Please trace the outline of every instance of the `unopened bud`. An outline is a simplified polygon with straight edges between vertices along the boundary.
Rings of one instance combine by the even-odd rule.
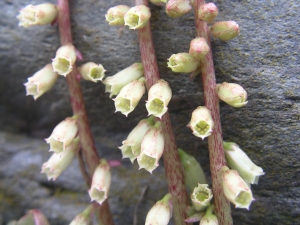
[[[127,117],[129,113],[133,111],[139,102],[145,92],[146,89],[144,83],[144,78],[139,78],[142,80],[136,80],[132,81],[128,84],[123,87],[120,92],[115,99],[114,98],[115,104],[116,112],[119,111]]]
[[[41,173],[45,173],[47,176],[48,180],[52,180],[50,179],[56,180],[61,173],[69,166],[76,154],[79,148],[79,138],[77,138],[72,141],[72,143],[64,150],[65,151],[61,154],[54,153],[48,161],[43,164]]]
[[[188,154],[184,151],[182,149],[178,149],[181,162],[182,166],[183,164],[184,173],[185,183],[189,188],[191,191],[195,189],[194,188],[198,186],[199,182],[201,184],[207,184],[207,181],[204,173],[203,170],[200,165],[194,157]]]
[[[208,188],[208,184],[198,184],[198,186],[194,188],[193,192],[191,195],[191,197],[192,203],[197,211],[201,211],[208,207],[213,196],[212,191],[212,190]]]
[[[208,23],[209,23],[213,22],[214,18],[218,15],[218,10],[217,6],[213,3],[208,3],[200,6],[198,12],[198,17],[199,19]]]
[[[142,63],[135,63],[130,66],[126,68],[114,75],[106,78],[103,82],[105,85],[105,92],[109,92],[111,97],[115,95],[118,95],[120,91],[123,87],[129,83],[134,80],[137,80],[143,76],[144,72]]]
[[[213,119],[212,119],[210,111],[205,107],[204,106],[200,106],[192,112],[192,115],[190,123],[188,125],[192,130],[194,135],[203,139],[206,137],[211,135],[214,125]]]
[[[137,161],[139,165],[139,169],[143,168],[152,173],[153,170],[159,166],[158,162],[162,155],[164,150],[164,137],[162,132],[160,128],[160,122],[156,122],[155,126],[149,129],[145,135],[142,141],[141,146],[141,154],[137,157]]]
[[[62,46],[57,50],[55,58],[53,60],[52,64],[54,72],[56,72],[61,75],[65,76],[71,72],[74,64],[76,60],[76,53],[75,48],[72,44],[68,44]]]
[[[57,16],[58,13],[57,6],[54,5],[50,3],[44,3],[35,6],[31,5],[28,5],[20,11],[20,13],[17,17],[19,20],[19,26],[28,27],[28,26],[49,24],[54,21]]]
[[[197,212],[199,213],[195,213],[189,216],[187,216],[189,217],[185,219],[185,222],[190,223],[198,222],[202,219],[205,214],[205,212]]]
[[[238,36],[239,34],[239,25],[234,21],[220,21],[222,22],[217,22],[213,24],[210,28],[210,33],[211,33],[213,37],[217,38],[223,41],[227,41],[232,39]]]
[[[108,20],[108,24],[114,26],[123,26],[125,23],[124,19],[124,15],[127,13],[130,8],[126,5],[118,5],[114,7],[113,7],[108,10],[106,15],[105,16],[107,22]]]
[[[152,117],[147,118],[149,119],[144,119],[140,121],[136,127],[130,132],[127,138],[127,139],[122,142],[123,145],[119,148],[122,152],[123,158],[129,158],[132,163],[133,163],[136,158],[140,155],[141,151],[141,144],[145,134],[154,124],[154,118]]]
[[[91,219],[93,212],[93,205],[91,205],[84,210],[84,211],[79,214],[73,219],[69,225],[91,225],[92,223],[92,217]]]
[[[130,29],[134,29],[134,30],[143,28],[148,22],[151,16],[151,14],[150,10],[147,6],[143,5],[139,5],[134,7],[133,7],[126,13],[124,17],[125,23]]]
[[[258,184],[259,176],[264,175],[263,169],[254,164],[251,160],[242,149],[240,149],[238,145],[232,142],[223,142],[224,145],[225,155],[227,163],[231,169],[237,170],[240,175],[247,183],[254,184]]]
[[[151,3],[158,6],[162,6],[168,1],[166,0],[150,0]]]
[[[28,211],[26,215],[25,215],[16,222],[15,221],[14,225],[49,225],[49,223],[45,216],[38,210],[37,209],[33,209],[33,210]]]
[[[230,170],[228,167],[224,166],[221,170],[221,175],[223,190],[226,197],[230,202],[234,204],[236,208],[245,208],[249,210],[250,205],[254,199],[253,198],[252,193],[250,188],[244,180],[239,176],[238,172],[234,170]]]
[[[52,133],[49,138],[45,139],[48,144],[50,144],[50,151],[52,151],[56,153],[62,153],[73,141],[76,137],[78,133],[77,120],[75,117],[68,117],[63,121],[58,124],[54,129]]]
[[[166,113],[168,108],[167,107],[170,101],[172,96],[172,92],[170,87],[167,82],[161,79],[162,80],[158,80],[153,86],[152,85],[148,92],[148,99],[146,104],[147,112],[148,110],[148,115],[153,115],[160,118]]]
[[[197,37],[190,42],[190,46],[189,53],[190,54],[195,58],[198,60],[200,60],[204,58],[210,50],[210,48],[205,39],[206,38]]]
[[[88,192],[92,201],[94,201],[94,200],[100,204],[100,205],[105,201],[108,196],[111,180],[111,176],[110,167],[106,160],[102,159],[100,163],[96,169],[95,169],[92,180],[92,184],[90,189]]]
[[[167,225],[172,216],[172,207],[171,207],[169,202],[172,198],[171,194],[168,194],[164,196],[164,198],[159,201],[157,201],[155,205],[151,208],[147,215],[145,225]]]
[[[248,103],[247,98],[247,93],[243,87],[238,84],[232,83],[223,82],[222,84],[217,84],[217,92],[218,96],[221,100],[234,107],[239,108],[247,104]]]
[[[168,63],[167,62],[169,69],[170,67],[172,71],[178,73],[189,73],[194,71],[197,70],[197,69],[199,65],[199,61],[190,54],[188,53],[177,53],[179,54],[174,54],[167,60],[169,60]]]
[[[173,18],[177,18],[182,16],[186,14],[191,11],[192,7],[190,1],[191,0],[169,0],[166,5],[166,12],[169,17]]]
[[[82,66],[78,68],[78,70],[82,76],[84,78],[82,79],[93,81],[93,82],[102,81],[105,75],[105,71],[106,71],[104,68],[101,64],[97,65],[97,64],[93,62],[89,62],[82,65]]]
[[[206,216],[205,214],[201,220],[199,225],[219,225],[217,217],[213,214],[209,214],[208,216],[206,213]]]
[[[51,64],[47,64],[46,66],[37,72],[31,77],[28,78],[28,82],[23,85],[26,87],[26,95],[32,95],[35,100],[52,88],[56,81],[58,77],[58,73],[53,72],[52,66]]]

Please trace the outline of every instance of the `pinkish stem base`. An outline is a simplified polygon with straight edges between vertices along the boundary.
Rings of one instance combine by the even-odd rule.
[[[231,214],[230,203],[226,198],[223,192],[222,184],[218,178],[219,172],[222,167],[226,165],[223,146],[223,142],[221,126],[220,119],[219,104],[219,100],[216,91],[216,83],[214,67],[212,53],[211,49],[203,60],[201,60],[201,66],[202,78],[204,90],[204,98],[206,107],[211,111],[211,114],[214,121],[214,129],[212,135],[208,137],[208,143],[210,162],[210,166],[212,181],[213,195],[214,193],[215,211],[220,225],[233,225]],[[205,4],[205,0],[195,0],[194,4],[195,14],[195,18],[197,33],[198,37],[204,37],[209,45],[211,46],[210,42],[209,29],[207,23],[199,20],[198,15],[198,10],[201,5]]]
[[[174,220],[176,225],[182,225],[189,224],[184,221],[186,217],[186,209],[188,201],[187,196],[184,180],[183,169],[180,160],[170,120],[169,114],[167,113],[161,118],[162,126],[162,131],[164,135],[165,141],[165,147],[163,155],[166,174],[169,188],[169,192],[172,194],[173,208],[174,212],[173,213]],[[147,87],[148,89],[160,79],[152,38],[152,35],[150,25],[150,21],[146,26],[138,31],[141,56],[144,68],[144,73],[146,80]],[[148,5],[148,1],[144,0],[135,0],[136,5]]]

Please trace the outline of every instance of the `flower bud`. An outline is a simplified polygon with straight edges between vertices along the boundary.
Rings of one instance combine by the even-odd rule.
[[[166,4],[167,0],[150,0],[151,3],[158,6],[163,6],[164,4],[165,2]]]
[[[190,1],[191,0],[169,0],[166,5],[166,12],[169,17],[173,18],[177,18],[182,16],[186,14],[191,11],[192,7]]]
[[[94,200],[100,204],[100,205],[105,201],[108,196],[108,192],[110,187],[111,180],[111,176],[110,167],[106,160],[102,159],[100,163],[96,169],[95,169],[92,180],[92,184],[90,189],[88,192],[92,201]]]
[[[134,80],[136,80],[142,77],[144,72],[142,63],[135,63],[130,66],[124,69],[113,76],[107,77],[103,82],[105,85],[105,92],[110,92],[110,97],[115,96],[113,95],[118,95],[121,89],[127,84]]]
[[[58,77],[58,74],[54,72],[53,71],[51,64],[47,64],[47,65],[37,72],[31,77],[28,78],[28,82],[23,85],[26,87],[26,95],[32,95],[35,100],[52,88],[56,81]]]
[[[236,208],[245,208],[249,210],[250,205],[253,200],[254,200],[252,194],[250,187],[247,184],[239,175],[237,171],[233,170],[230,170],[228,167],[224,166],[221,170],[221,174],[223,190],[226,197],[230,202],[234,204]]]
[[[163,153],[164,147],[164,139],[163,134],[160,128],[159,129],[160,123],[161,122],[156,122],[155,126],[149,129],[145,135],[142,141],[141,146],[141,154],[137,157],[137,161],[139,165],[139,169],[145,168],[145,169],[151,173],[154,169],[158,167],[158,162],[161,157]]]
[[[236,143],[230,142],[223,142],[224,145],[225,155],[227,163],[231,169],[237,170],[239,174],[247,183],[254,184],[258,184],[259,176],[264,175],[263,169],[254,164],[251,160],[245,153]]]
[[[105,71],[106,71],[102,65],[101,64],[97,65],[97,64],[93,62],[89,62],[82,65],[82,66],[78,68],[78,70],[82,76],[84,78],[82,79],[89,80],[95,82],[99,81],[100,80],[101,82],[105,75]]]
[[[52,133],[49,138],[45,139],[48,144],[50,144],[50,151],[52,151],[56,153],[60,153],[62,152],[70,145],[77,135],[78,131],[77,123],[77,119],[73,117],[68,117],[63,121],[58,124],[54,129]]]
[[[84,210],[84,211],[79,214],[73,219],[69,225],[90,225],[92,224],[92,220],[91,218],[93,211],[93,205],[91,205]]]
[[[147,112],[148,110],[148,115],[153,115],[160,118],[166,113],[168,108],[167,107],[170,101],[172,96],[172,92],[170,87],[167,82],[162,79],[158,80],[153,86],[152,85],[148,92],[148,99],[146,104]]]
[[[182,166],[183,164],[184,173],[185,183],[189,188],[190,190],[194,190],[194,188],[198,186],[199,182],[201,184],[207,184],[207,181],[204,173],[200,165],[194,157],[188,154],[184,151],[182,149],[178,149],[181,162]]]
[[[192,203],[195,208],[197,211],[201,211],[207,208],[210,204],[210,202],[213,196],[212,191],[212,190],[208,188],[208,184],[198,184],[198,187],[195,187],[191,196]]]
[[[222,22],[217,22],[213,24],[210,28],[210,32],[212,36],[219,39],[223,41],[227,41],[232,39],[238,36],[239,34],[239,25],[234,21],[220,21]]]
[[[164,196],[164,198],[159,201],[157,201],[155,205],[151,208],[147,215],[145,223],[145,225],[167,225],[172,216],[172,207],[170,207],[169,201],[170,201],[172,197],[171,194],[168,194]]]
[[[178,73],[189,73],[194,71],[198,69],[199,64],[198,60],[188,53],[177,53],[179,54],[174,54],[167,60],[169,60],[168,63],[167,62],[169,69],[170,67],[172,71]]]
[[[247,93],[244,89],[243,87],[238,84],[232,83],[223,82],[222,84],[217,84],[217,93],[219,98],[225,102],[233,107],[239,108],[247,104],[248,103],[247,98]]]
[[[198,12],[198,17],[199,19],[208,23],[214,22],[213,21],[218,14],[218,10],[217,6],[213,3],[208,3],[200,6]]]
[[[123,158],[129,158],[132,163],[133,163],[136,158],[140,155],[141,151],[141,145],[143,138],[146,133],[154,124],[154,118],[152,117],[147,118],[149,119],[144,119],[140,121],[136,127],[130,132],[127,138],[127,139],[122,142],[123,145],[119,148],[122,152]]]
[[[217,225],[219,224],[218,221],[217,217],[213,214],[206,214],[201,220],[199,225]]]
[[[71,72],[73,67],[72,67],[76,60],[76,54],[75,47],[71,44],[69,42],[69,44],[62,46],[57,50],[55,58],[53,60],[52,64],[54,72],[56,72],[61,75],[65,76]]]
[[[120,92],[115,99],[114,98],[115,104],[116,112],[119,111],[127,117],[129,113],[133,111],[139,102],[145,92],[144,78],[139,78],[143,80],[136,80],[132,81],[128,84],[123,87]]]
[[[191,55],[198,60],[200,60],[204,58],[210,50],[210,48],[205,39],[205,38],[198,37],[194,39],[193,39],[190,44],[189,54]]]
[[[192,115],[190,123],[188,125],[192,130],[194,135],[198,137],[202,138],[202,140],[206,137],[211,135],[214,126],[214,122],[211,116],[210,112],[207,108],[203,106],[200,106],[192,112]]]
[[[28,5],[20,11],[20,13],[17,17],[19,20],[19,26],[28,27],[28,26],[49,24],[55,20],[57,16],[58,13],[57,6],[54,5],[50,3],[44,3],[35,6],[31,5]]]
[[[146,6],[142,5],[138,5],[129,9],[129,11],[125,14],[124,18],[125,22],[125,25],[129,26],[130,29],[134,29],[134,30],[143,28],[148,22],[151,16],[151,14],[150,9]]]
[[[189,216],[187,216],[189,217],[185,219],[185,222],[190,223],[198,222],[202,219],[205,214],[204,212],[198,212],[200,213],[195,213]]]
[[[126,5],[118,5],[114,7],[113,7],[108,10],[106,15],[105,16],[107,22],[108,20],[108,24],[114,26],[123,26],[125,24],[124,20],[124,16],[128,11],[131,8]]]
[[[43,164],[41,173],[45,173],[47,176],[48,180],[54,179],[53,180],[55,181],[62,172],[69,166],[76,154],[79,148],[79,138],[75,138],[72,142],[62,154],[60,154],[54,153],[48,161]]]
[[[33,209],[33,210],[28,211],[26,215],[25,215],[16,222],[13,224],[18,225],[49,225],[49,223],[45,216],[38,210],[37,209]]]

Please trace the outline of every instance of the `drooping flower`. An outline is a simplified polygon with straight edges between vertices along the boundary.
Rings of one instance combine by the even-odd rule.
[[[116,112],[119,111],[127,117],[129,113],[133,111],[139,102],[146,90],[144,83],[144,78],[139,78],[141,79],[132,81],[123,87],[120,92],[114,100],[115,104]]]
[[[170,206],[169,201],[170,201],[172,197],[171,194],[168,193],[168,194],[164,196],[164,198],[159,201],[157,201],[155,205],[151,208],[147,215],[145,225],[167,225],[172,216],[172,209]]]
[[[250,205],[254,199],[250,188],[244,180],[240,177],[239,173],[235,170],[230,170],[228,167],[224,166],[221,170],[221,175],[223,190],[226,197],[230,202],[234,204],[236,208],[245,208],[249,210]]]
[[[143,28],[148,22],[151,16],[151,14],[150,10],[147,6],[143,5],[139,5],[129,9],[129,11],[125,14],[124,18],[125,24],[126,25],[130,28],[128,29],[134,29],[134,30]]]
[[[152,85],[148,92],[148,99],[146,104],[147,112],[148,110],[148,115],[153,115],[160,118],[166,113],[168,108],[167,107],[170,101],[172,96],[172,92],[170,87],[167,82],[161,79],[162,80],[158,80],[153,86]]]
[[[217,22],[213,24],[210,28],[210,32],[212,36],[219,39],[223,41],[227,41],[232,39],[238,36],[239,34],[239,25],[234,21],[220,21],[222,22]]]
[[[137,157],[137,161],[140,169],[144,168],[145,169],[151,173],[154,169],[158,167],[158,162],[162,155],[164,150],[164,137],[162,132],[160,128],[161,124],[162,123],[158,121],[154,126],[148,130],[143,139],[141,145],[141,154]]]
[[[130,66],[126,68],[114,75],[106,78],[103,82],[104,85],[105,83],[105,92],[109,92],[111,97],[119,94],[119,93],[124,86],[134,80],[137,80],[143,76],[144,72],[142,63],[135,63]]]
[[[239,108],[247,104],[248,103],[247,98],[247,93],[243,87],[238,84],[232,83],[223,82],[222,84],[217,84],[217,92],[218,96],[221,100],[234,107]]]
[[[36,72],[33,76],[28,78],[28,82],[23,85],[26,87],[26,95],[32,95],[35,100],[41,96],[46,92],[52,88],[56,81],[58,77],[57,73],[53,71],[51,64],[48,64],[40,70]]]
[[[72,142],[64,151],[64,152],[60,154],[56,153],[53,154],[48,161],[43,164],[41,173],[45,173],[47,175],[48,179],[49,180],[54,179],[52,180],[56,180],[61,173],[70,165],[73,159],[78,151],[79,147],[79,138],[75,138]]]
[[[24,8],[20,10],[20,14],[16,17],[19,19],[19,26],[28,27],[28,26],[41,25],[49,24],[53,22],[57,16],[58,12],[57,6],[54,5],[50,3],[44,3],[35,6],[31,5],[28,5]]]
[[[239,174],[247,183],[254,184],[258,184],[259,177],[264,174],[263,169],[254,164],[251,160],[242,149],[240,149],[238,145],[236,143],[230,142],[223,142],[224,146],[225,155],[228,166],[232,169],[237,170]]]
[[[105,201],[108,196],[111,181],[111,177],[110,166],[103,158],[98,166],[95,170],[93,175],[91,187],[88,192],[92,201],[94,201],[94,200],[100,204],[100,205]]]
[[[136,127],[131,131],[126,139],[122,143],[123,145],[119,148],[122,152],[123,158],[129,158],[132,163],[133,163],[136,158],[140,155],[141,151],[141,144],[145,134],[154,124],[154,118],[152,117],[147,118],[149,119],[144,119],[140,121]]]
[[[173,72],[180,73],[188,73],[196,71],[199,66],[199,61],[189,53],[179,53],[177,54],[173,54],[168,60],[168,66]]]
[[[78,70],[82,76],[84,78],[82,79],[93,81],[93,82],[102,81],[105,75],[105,71],[106,71],[104,68],[101,64],[97,65],[97,64],[93,62],[89,62],[82,65],[82,66],[78,68]]]
[[[205,107],[204,106],[200,106],[192,112],[192,115],[190,123],[188,125],[192,130],[194,135],[203,139],[206,137],[211,135],[214,125],[213,119],[212,119],[210,111]]]
[[[124,17],[127,12],[131,8],[126,5],[118,5],[114,7],[113,7],[108,10],[106,16],[105,14],[106,21],[107,21],[109,25],[114,26],[121,26],[125,25]]]
[[[75,47],[71,44],[70,43],[62,46],[57,50],[55,58],[53,60],[52,64],[54,72],[56,72],[61,75],[66,76],[72,71],[73,65],[75,63],[76,59],[76,54]]]
[[[53,131],[49,138],[45,139],[48,144],[50,144],[50,151],[52,151],[56,153],[62,153],[73,141],[76,137],[78,132],[77,120],[75,115],[75,117],[69,117],[67,118],[56,126]]]

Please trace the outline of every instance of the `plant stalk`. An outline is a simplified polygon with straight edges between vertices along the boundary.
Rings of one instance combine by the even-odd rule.
[[[99,164],[99,158],[95,146],[89,124],[84,102],[81,88],[79,80],[76,78],[77,72],[76,66],[73,64],[73,71],[66,76],[67,84],[68,84],[70,100],[73,111],[73,114],[78,116],[79,137],[82,151],[87,164],[88,172],[90,177],[92,177],[94,171]],[[72,38],[70,22],[69,0],[57,0],[57,4],[59,9],[58,19],[58,23],[60,38],[61,46],[72,42]],[[113,220],[107,200],[100,206],[95,207],[95,212],[101,220],[98,224],[109,225],[114,225]]]
[[[164,163],[169,190],[173,198],[172,199],[174,212],[173,213],[173,217],[176,225],[185,225],[190,223],[185,222],[186,215],[186,211],[188,200],[184,180],[183,169],[180,160],[171,124],[169,113],[168,112],[163,115],[161,119],[162,125],[162,131],[164,135],[165,141],[165,147],[163,155]],[[157,63],[155,53],[152,37],[150,22],[143,28],[138,30],[140,50],[142,62],[144,67],[144,73],[146,81],[146,85],[148,89],[160,79],[160,77]],[[135,0],[135,5],[144,5],[148,6],[148,0]]]
[[[212,133],[208,138],[208,143],[210,162],[210,166],[212,182],[212,187],[214,196],[215,208],[215,212],[218,219],[220,225],[233,225],[231,214],[231,210],[229,201],[226,198],[224,194],[221,181],[218,177],[220,169],[226,165],[225,157],[224,153],[222,133],[220,120],[219,101],[216,90],[216,81],[210,39],[209,32],[209,28],[206,22],[200,21],[198,17],[198,10],[201,5],[205,4],[205,0],[194,0],[194,10],[197,34],[200,38],[201,37],[205,38],[210,47],[210,50],[204,59],[201,60],[201,65],[202,79],[204,91],[204,99],[205,105],[211,112],[212,117],[214,121],[214,129]]]

